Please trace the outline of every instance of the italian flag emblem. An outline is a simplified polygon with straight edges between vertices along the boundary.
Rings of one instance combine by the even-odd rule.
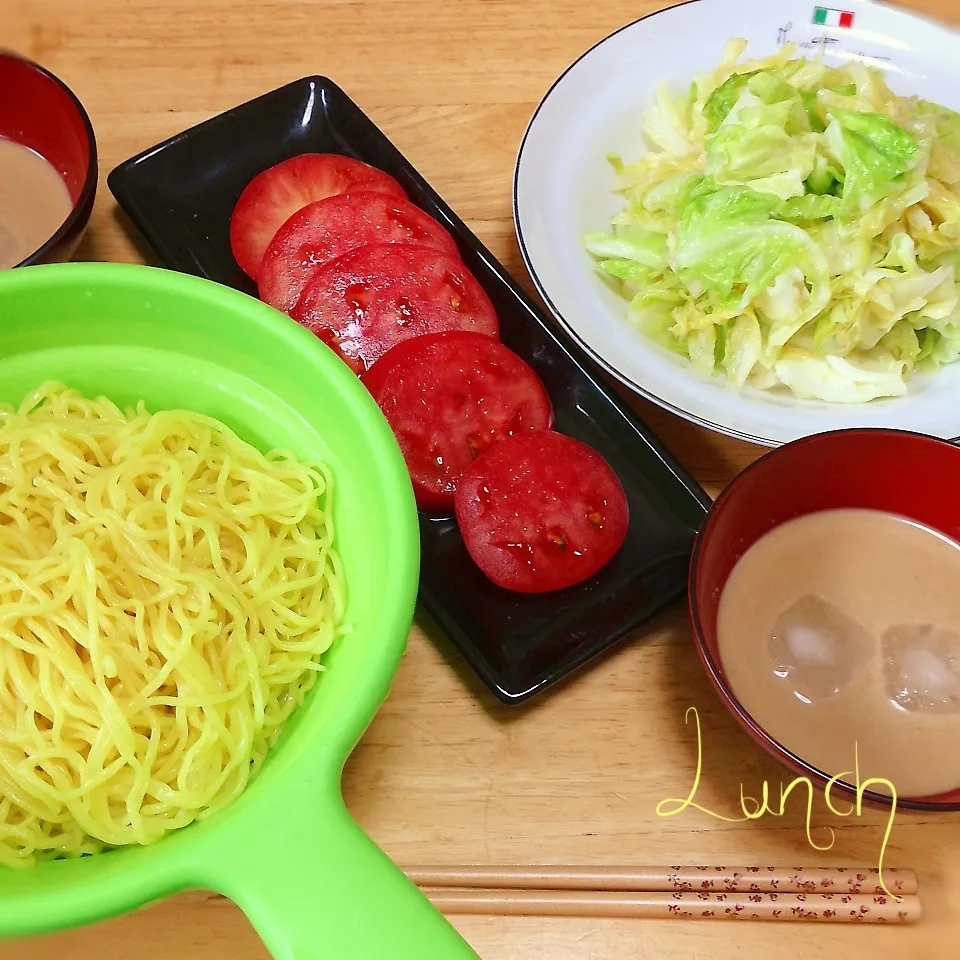
[[[839,9],[818,6],[814,8],[812,21],[815,25],[844,28],[852,28],[854,23],[854,12]]]

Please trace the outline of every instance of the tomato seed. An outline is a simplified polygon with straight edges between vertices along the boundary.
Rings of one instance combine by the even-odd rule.
[[[452,272],[448,270],[444,275],[442,283],[446,286],[449,291],[449,302],[452,309],[456,310],[460,310],[464,294],[464,285],[462,279]]]
[[[562,532],[558,530],[551,530],[546,533],[546,539],[559,550],[564,551],[566,550],[568,544],[566,539]]]

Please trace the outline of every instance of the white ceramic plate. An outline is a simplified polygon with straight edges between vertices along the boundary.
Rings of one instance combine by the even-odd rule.
[[[886,68],[891,89],[902,95],[918,95],[960,110],[960,36],[946,27],[870,0],[844,0],[826,15],[830,21],[853,19],[852,27],[815,24],[817,3],[801,0],[692,0],[626,26],[587,51],[553,85],[533,116],[519,151],[514,182],[514,217],[520,248],[534,281],[553,314],[601,365],[631,388],[677,414],[726,434],[770,446],[817,432],[859,426],[901,428],[951,439],[960,436],[960,362],[931,375],[912,379],[907,397],[851,406],[802,401],[788,395],[732,390],[722,380],[699,377],[686,362],[647,340],[626,321],[626,302],[601,281],[580,242],[587,231],[608,229],[610,217],[622,207],[607,154],[614,151],[629,161],[644,152],[640,121],[660,80],[684,89],[694,74],[709,71],[719,62],[725,41],[741,35],[750,41],[746,57],[770,55],[784,42],[797,41],[808,54],[824,49],[828,62],[839,64],[856,57]]]

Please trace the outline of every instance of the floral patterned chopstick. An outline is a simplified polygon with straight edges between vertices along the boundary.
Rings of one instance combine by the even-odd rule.
[[[907,869],[884,868],[882,878],[876,869],[849,867],[805,868],[801,867],[645,866],[600,867],[582,866],[471,866],[463,867],[411,866],[404,869],[410,879],[420,887],[482,889],[665,892],[845,894],[887,896],[903,896],[916,894],[918,887],[915,871]]]
[[[798,893],[719,893],[676,891],[650,892],[508,889],[425,887],[422,892],[445,914],[472,914],[585,917],[625,917],[659,919],[726,919],[792,922],[848,922],[898,924],[914,922],[923,916],[919,896],[907,895],[898,900],[886,896],[843,893],[814,894]]]

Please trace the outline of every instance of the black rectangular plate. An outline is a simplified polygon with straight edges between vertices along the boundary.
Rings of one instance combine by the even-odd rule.
[[[639,419],[604,388],[579,348],[552,327],[525,292],[366,115],[331,80],[311,76],[292,83],[202,123],[117,166],[107,178],[112,194],[166,266],[256,294],[254,284],[240,271],[231,254],[227,225],[242,188],[258,173],[284,159],[305,152],[335,152],[358,158],[387,172],[401,183],[411,200],[441,222],[457,240],[463,259],[492,300],[500,318],[502,341],[526,360],[541,377],[555,406],[557,429],[590,444],[612,464],[628,496],[631,520],[626,542],[616,557],[590,581],[560,592],[541,595],[517,595],[493,585],[473,566],[453,520],[421,516],[422,557],[420,602],[496,696],[508,704],[523,701],[547,688],[683,596],[692,541],[710,500]]]

